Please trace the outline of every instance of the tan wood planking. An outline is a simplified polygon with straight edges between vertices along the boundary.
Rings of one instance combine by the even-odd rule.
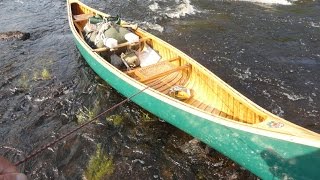
[[[171,74],[167,76],[161,80],[161,84],[156,84],[158,85],[153,86],[153,88],[161,92],[162,92],[167,89],[172,87],[172,85],[175,85],[171,83],[171,86],[168,85],[168,83],[169,83],[176,80],[180,73],[179,72],[175,72],[177,73]]]
[[[169,81],[167,81],[166,86],[162,86],[162,87],[157,89],[158,91],[163,92],[169,89],[178,84],[178,83],[180,79],[183,75],[182,74],[184,73],[180,72],[178,72],[174,74],[174,78]]]

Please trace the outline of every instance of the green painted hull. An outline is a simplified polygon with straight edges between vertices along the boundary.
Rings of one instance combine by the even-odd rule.
[[[179,128],[189,134],[199,139],[230,158],[263,179],[317,179],[320,174],[320,152],[319,148],[307,146],[286,141],[272,138],[251,133],[222,125],[183,110],[146,93],[142,92],[137,96],[132,99],[135,103],[169,123]],[[76,45],[87,62],[97,74],[120,93],[127,97],[132,95],[140,91],[130,83],[125,81],[114,74],[107,68],[101,64],[82,46],[80,42],[75,38]]]

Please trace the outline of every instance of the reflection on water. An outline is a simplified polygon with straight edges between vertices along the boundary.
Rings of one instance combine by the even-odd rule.
[[[203,1],[143,1],[100,1],[84,1],[98,9],[117,14],[130,21],[136,21],[143,27],[181,49],[214,72],[227,82],[263,107],[313,131],[320,132],[319,115],[319,65],[320,55],[318,47],[320,34],[319,27],[319,2],[305,0],[296,2],[289,6],[252,3],[248,2],[211,0]],[[94,74],[84,61],[73,43],[66,16],[65,0],[51,1],[19,0],[15,1],[3,0],[0,5],[6,9],[0,11],[1,21],[0,32],[11,31],[30,32],[30,39],[23,41],[0,41],[0,140],[0,153],[14,161],[20,160],[35,149],[77,126],[80,115],[88,118],[91,112],[102,111],[124,99]],[[112,159],[114,169],[112,174],[105,174],[105,178],[129,178],[137,179],[143,177],[159,179],[258,179],[254,175],[240,167],[217,152],[194,140],[188,135],[153,116],[132,103],[128,103],[55,146],[46,150],[41,155],[22,165],[20,169],[29,175],[30,179],[53,179],[72,178],[81,179],[88,166],[90,160],[96,153],[99,145],[105,156]]]

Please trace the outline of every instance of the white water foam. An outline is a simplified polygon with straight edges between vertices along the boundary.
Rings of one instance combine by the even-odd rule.
[[[148,6],[150,10],[155,12],[155,11],[159,9],[159,6],[157,2],[154,2],[154,3]]]
[[[308,98],[301,96],[303,95],[298,95],[291,93],[292,94],[286,93],[281,93],[286,96],[287,96],[287,98],[293,101],[295,101],[303,99],[307,99]]]
[[[290,0],[292,1],[285,0],[236,0],[239,1],[244,1],[258,3],[268,4],[272,4],[287,5],[292,5],[292,2],[297,1],[295,0]]]
[[[320,22],[318,23],[312,22],[310,23],[312,27],[314,27],[319,28],[320,26]]]
[[[187,15],[194,14],[196,13],[195,8],[191,5],[190,0],[183,0],[181,4],[180,4],[175,8],[174,12],[168,13],[166,13],[167,16],[171,18],[179,18]]]
[[[147,22],[141,22],[143,23],[138,23],[143,27],[141,28],[146,28],[154,30],[161,32],[163,32],[164,29],[165,28],[158,24],[155,24]]]
[[[155,1],[151,4],[148,6],[151,11],[160,13],[160,15],[165,15],[170,18],[178,18],[183,17],[187,15],[195,14],[197,12],[193,5],[191,5],[191,1],[189,0],[175,0],[174,4],[176,4],[169,7],[163,7],[159,6],[159,3]],[[161,1],[165,1],[163,0],[158,0]]]

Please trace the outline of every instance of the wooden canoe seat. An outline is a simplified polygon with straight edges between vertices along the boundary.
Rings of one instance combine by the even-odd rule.
[[[132,76],[137,79],[141,82],[143,83],[149,81],[165,76],[178,71],[182,71],[183,70],[191,67],[191,65],[190,64],[186,64],[181,66],[177,66],[170,62],[170,60],[166,60],[168,61],[161,61],[155,64],[151,65],[141,68],[139,68],[126,72],[128,75]]]
[[[85,14],[73,15],[74,22],[79,22],[88,20],[90,17],[94,16],[94,14],[92,13],[88,13],[90,14]]]

